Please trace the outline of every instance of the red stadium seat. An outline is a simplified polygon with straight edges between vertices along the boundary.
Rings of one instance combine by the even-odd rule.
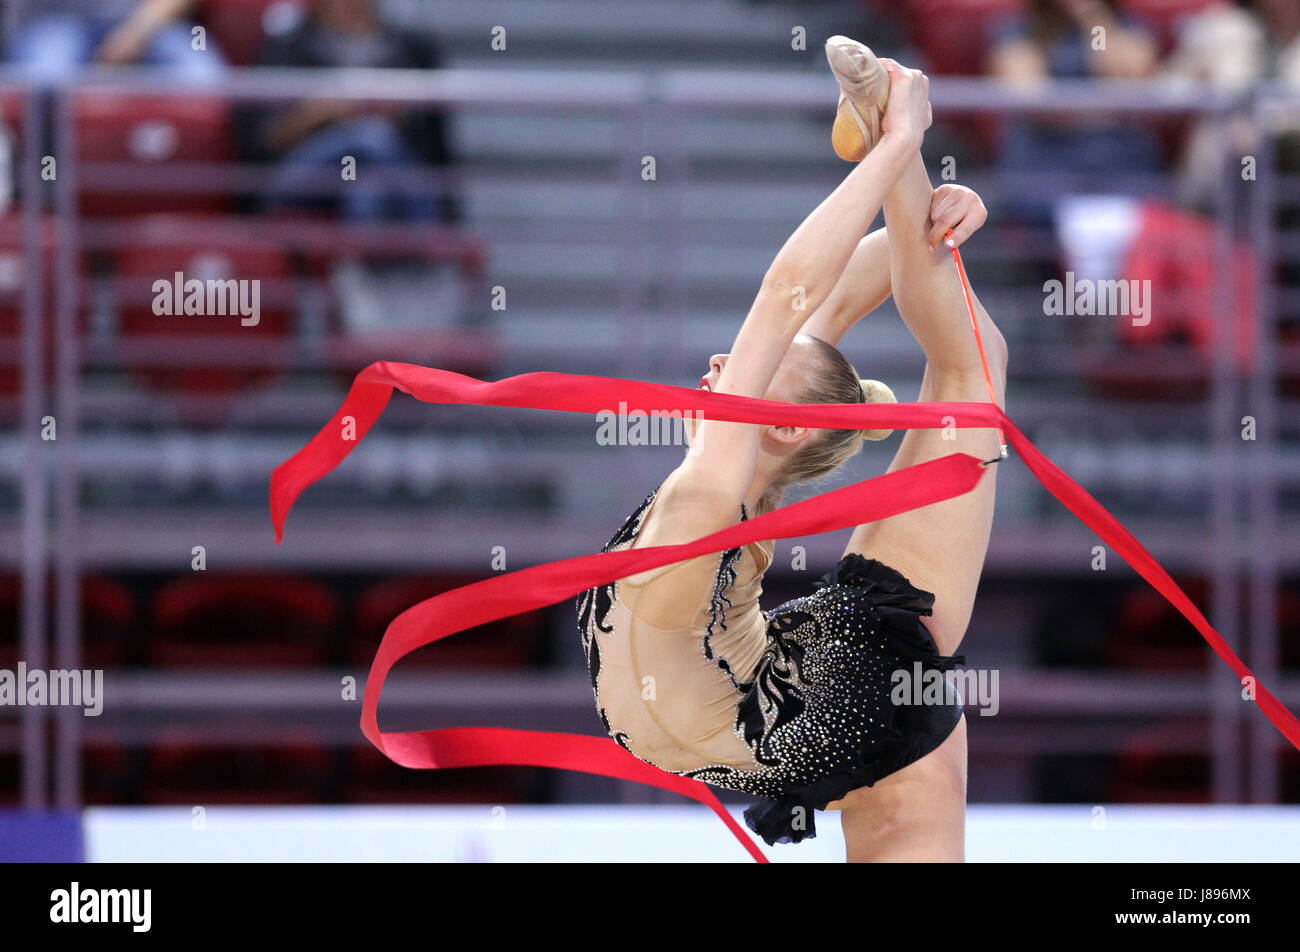
[[[1208,756],[1169,750],[1175,743],[1191,737],[1203,737],[1209,732],[1203,717],[1190,717],[1164,723],[1138,732],[1128,739],[1116,762],[1110,790],[1110,800],[1123,803],[1207,803],[1211,801],[1211,766]]]
[[[1120,608],[1120,618],[1107,643],[1107,663],[1118,668],[1152,670],[1204,670],[1208,655],[1204,645],[1195,630],[1167,600],[1148,586],[1143,585],[1135,589]],[[1285,588],[1279,588],[1277,595],[1279,631],[1280,664],[1286,667],[1300,666],[1300,656],[1293,633],[1300,632],[1300,594]],[[1209,586],[1204,579],[1186,579],[1179,582],[1195,604],[1203,606],[1211,605]],[[1243,584],[1240,594],[1240,605],[1247,605],[1249,600],[1248,588]]]
[[[1145,399],[1200,397],[1209,391],[1211,361],[1216,351],[1218,328],[1227,322],[1235,366],[1242,375],[1251,374],[1258,331],[1254,252],[1246,241],[1235,242],[1230,269],[1218,260],[1217,230],[1211,220],[1153,200],[1142,203],[1140,227],[1123,259],[1121,278],[1130,282],[1143,282],[1151,311],[1145,324],[1120,320],[1117,327],[1118,348],[1108,347],[1086,355],[1084,377],[1099,391],[1112,396]],[[1225,314],[1220,306],[1215,272],[1229,272],[1233,286],[1227,291],[1231,310]]]
[[[13,140],[11,160],[15,170],[22,154],[21,145],[23,137],[26,108],[26,95],[14,91],[0,90],[0,126],[4,127]]]
[[[137,223],[136,230],[118,232],[121,248],[116,254],[120,330],[127,343],[170,338],[182,345],[188,341],[216,346],[216,351],[188,366],[136,364],[150,384],[161,389],[185,393],[220,394],[240,390],[275,375],[276,368],[221,366],[221,344],[247,355],[250,344],[279,341],[289,335],[293,287],[288,256],[278,244],[260,239],[247,226],[221,229],[200,219],[159,216]],[[256,323],[245,324],[240,314],[160,315],[154,309],[160,292],[154,289],[159,279],[173,284],[176,272],[183,274],[183,281],[250,282],[238,286],[247,290],[250,304],[253,289],[257,291],[259,310]]]
[[[1166,53],[1174,46],[1181,21],[1188,16],[1221,1],[1219,0],[1120,0],[1119,7],[1122,12],[1139,19],[1152,29],[1162,54]]]
[[[234,153],[227,102],[211,95],[160,96],[84,93],[74,99],[77,153],[81,161],[81,213],[88,216],[116,216],[168,212],[211,212],[223,210],[228,204],[222,190],[204,186],[201,166],[230,162]]]
[[[196,574],[167,583],[154,597],[146,646],[146,660],[157,665],[214,668],[309,665],[325,662],[337,627],[338,601],[327,587],[306,577],[274,574]]]
[[[990,31],[1004,17],[1022,12],[1027,5],[1025,0],[905,0],[914,40],[925,58],[927,72],[936,75],[983,75],[986,71]]]
[[[82,580],[81,610],[82,620],[82,666],[92,668],[113,667],[130,662],[131,644],[137,621],[137,609],[135,598],[127,588],[112,579],[87,575]],[[0,579],[0,668],[12,669],[21,657],[21,578],[16,575],[2,575]],[[54,645],[47,641],[47,667],[54,665]],[[52,617],[53,580],[50,580],[50,601],[46,617]]]
[[[330,752],[309,734],[299,732],[280,745],[227,747],[201,743],[200,736],[179,733],[165,737],[152,744],[146,754],[141,789],[141,798],[145,804],[176,804],[205,806],[215,804],[249,805],[319,803],[329,782]]]
[[[342,798],[349,803],[417,803],[504,804],[525,802],[530,770],[523,768],[483,768],[428,771],[404,768],[390,761],[377,751],[367,746],[350,750]]]
[[[1207,650],[1195,630],[1165,598],[1149,586],[1141,585],[1133,590],[1121,606],[1119,619],[1107,638],[1106,665],[1124,669],[1175,671],[1204,670],[1207,663]],[[1179,579],[1180,584],[1195,604],[1206,605],[1210,589],[1204,579]]]
[[[22,801],[21,777],[21,755],[15,752],[0,751],[0,807],[17,807]]]
[[[1279,802],[1295,804],[1300,802],[1300,752],[1288,745],[1281,750],[1279,767],[1280,791]]]
[[[22,387],[22,340],[24,300],[27,286],[27,264],[24,242],[23,220],[21,215],[0,216],[0,396],[16,396]],[[42,245],[45,288],[42,313],[45,333],[46,379],[52,379],[55,341],[55,277],[53,252],[56,232],[54,221],[46,220],[41,223],[40,240]]]
[[[11,395],[18,393],[22,384],[21,341],[25,286],[25,256],[23,252],[20,219],[15,216],[0,219],[0,393]]]
[[[134,778],[131,753],[126,747],[116,744],[88,743],[83,747],[81,761],[83,782],[82,787],[82,802],[87,805],[113,805],[129,802],[133,799],[132,782]]]
[[[1279,627],[1278,638],[1281,650],[1280,662],[1283,667],[1293,670],[1300,669],[1300,591],[1292,587],[1282,588],[1279,594]]]
[[[545,630],[545,614],[539,611],[517,616],[461,633],[418,650],[400,663],[438,667],[487,668],[527,667]],[[368,664],[388,624],[399,614],[418,602],[474,581],[472,577],[453,575],[423,575],[391,579],[369,588],[358,599],[350,648],[350,661]]]
[[[12,669],[19,658],[21,635],[21,579],[18,575],[0,575],[0,669]]]
[[[221,51],[231,63],[242,66],[255,65],[259,60],[261,48],[266,31],[265,18],[272,8],[296,7],[305,10],[311,6],[311,0],[201,0],[197,19],[210,32],[210,40],[215,40]]]
[[[1004,18],[1024,11],[1027,0],[905,0],[914,43],[921,50],[926,71],[935,76],[979,76],[987,73],[989,52],[994,30]],[[944,117],[943,124],[959,137],[972,143],[986,158],[994,153],[1002,128],[1002,118],[992,114],[977,114],[962,118]]]

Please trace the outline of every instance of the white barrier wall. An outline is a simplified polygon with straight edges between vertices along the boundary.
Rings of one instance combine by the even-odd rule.
[[[86,859],[93,862],[178,861],[541,862],[750,862],[749,858],[724,825],[706,808],[689,806],[599,807],[489,806],[451,807],[92,808],[84,812]],[[1078,805],[1055,807],[1019,806],[972,806],[968,814],[967,847],[968,861],[1174,862],[1207,861],[1294,862],[1300,859],[1300,807],[1167,807]],[[837,813],[817,814],[818,838],[798,845],[765,848],[770,858],[779,862],[838,862],[844,857]]]

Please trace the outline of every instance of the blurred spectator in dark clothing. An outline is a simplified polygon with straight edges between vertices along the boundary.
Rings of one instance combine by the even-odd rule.
[[[1157,53],[1152,37],[1134,22],[1118,15],[1112,0],[1031,0],[1027,15],[1010,18],[998,27],[990,56],[990,74],[1020,87],[1058,79],[1142,79],[1153,74]],[[1041,178],[1044,173],[1092,178],[1104,191],[1104,183],[1117,175],[1155,173],[1160,165],[1157,138],[1147,130],[1113,118],[1089,118],[1070,116],[1015,119],[1007,128],[998,163],[1000,171],[1022,182]],[[1044,224],[1051,218],[1052,195],[1024,196],[1006,209],[1036,224]],[[1059,184],[1047,191],[1060,192]]]
[[[447,188],[439,194],[425,187],[406,185],[383,175],[383,169],[415,169],[424,164],[443,168],[451,163],[444,115],[439,111],[333,99],[315,99],[261,114],[253,123],[253,148],[257,158],[274,161],[278,165],[264,191],[264,200],[270,208],[308,208],[331,211],[348,221],[453,221],[460,218],[454,197]],[[432,37],[403,30],[382,22],[370,0],[316,0],[309,12],[304,11],[282,29],[271,29],[262,50],[261,65],[272,67],[438,69],[441,57]],[[356,158],[356,180],[339,183],[328,196],[316,194],[303,182],[328,169],[338,174],[345,155]]]
[[[193,25],[183,19],[192,12],[198,0],[8,0],[12,6],[5,11],[5,24],[14,30],[4,52],[6,60],[40,80],[53,81],[64,78],[86,64],[165,66],[183,80],[211,81],[220,75],[225,65],[224,56],[204,37],[200,43],[192,33]]]

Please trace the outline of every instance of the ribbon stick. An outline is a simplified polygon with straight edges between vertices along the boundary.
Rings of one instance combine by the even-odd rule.
[[[485,579],[418,603],[398,616],[386,630],[367,677],[361,724],[364,735],[387,756],[403,766],[426,769],[513,764],[575,770],[646,783],[690,797],[712,808],[757,861],[766,858],[704,784],[645,764],[608,738],[492,728],[383,732],[376,721],[386,675],[400,658],[423,645],[479,625],[558,602],[593,587],[657,567],[765,539],[786,538],[848,528],[959,496],[973,489],[986,471],[986,461],[956,453],[809,498],[688,543],[581,556]],[[305,489],[341,463],[378,418],[396,388],[426,402],[546,409],[595,414],[623,405],[648,414],[683,415],[689,413],[732,422],[845,429],[898,429],[958,427],[999,427],[1040,482],[1188,618],[1215,651],[1243,679],[1253,675],[1164,569],[1110,513],[1035,447],[996,405],[979,403],[846,404],[789,404],[645,382],[544,372],[525,374],[490,383],[444,370],[379,361],[360,372],[340,409],[304,448],[273,471],[269,503],[277,542],[292,504]],[[1266,717],[1300,750],[1300,721],[1256,680],[1256,700]]]
[[[960,253],[955,244],[951,249],[977,347],[989,395],[989,402],[996,405],[997,401],[980,329],[975,311],[971,292]],[[1005,459],[1008,455],[1006,439],[1000,427],[998,433],[1001,458]],[[947,238],[952,238],[953,233],[950,228],[945,234]]]

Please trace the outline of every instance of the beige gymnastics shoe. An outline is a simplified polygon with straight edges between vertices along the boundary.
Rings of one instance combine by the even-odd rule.
[[[845,36],[837,35],[827,40],[825,47],[828,62],[841,90],[832,132],[832,145],[836,155],[845,161],[860,162],[880,139],[882,119],[888,99],[890,83],[887,71],[868,47]]]

